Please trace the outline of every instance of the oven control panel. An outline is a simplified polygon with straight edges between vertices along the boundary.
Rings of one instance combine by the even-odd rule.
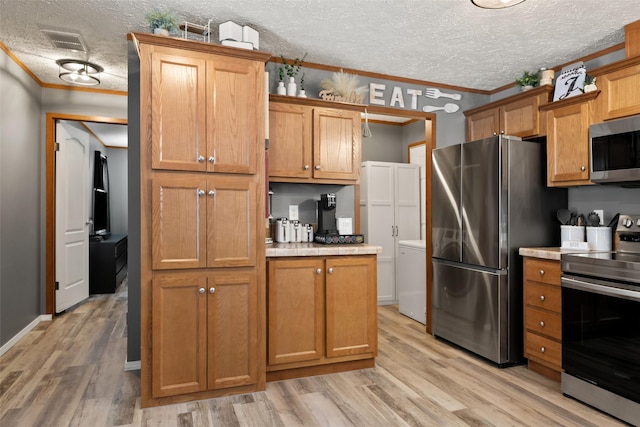
[[[615,232],[615,239],[618,244],[618,250],[629,252],[633,252],[640,253],[640,215],[634,215],[620,214]]]

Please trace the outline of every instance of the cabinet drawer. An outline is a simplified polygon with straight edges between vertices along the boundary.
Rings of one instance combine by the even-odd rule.
[[[558,286],[553,286],[526,281],[524,287],[525,287],[524,296],[525,306],[534,306],[558,313],[561,313],[561,288]]]
[[[560,370],[562,365],[562,344],[552,340],[528,331],[527,330],[525,340],[525,357],[539,362],[555,369]]]
[[[525,308],[525,328],[529,331],[539,333],[555,339],[561,340],[561,315],[556,313],[547,312],[530,307]]]
[[[545,283],[558,286],[560,285],[561,270],[559,261],[534,258],[525,258],[524,265],[524,276],[525,280],[528,280]]]

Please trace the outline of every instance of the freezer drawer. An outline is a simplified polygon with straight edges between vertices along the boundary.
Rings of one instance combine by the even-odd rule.
[[[509,363],[508,336],[508,318],[507,275],[500,271],[494,272],[472,269],[460,264],[449,263],[433,260],[432,316],[432,328],[433,334],[449,341],[499,364]]]
[[[399,312],[423,324],[426,324],[426,241],[422,240],[400,240],[398,246],[398,252],[396,274],[396,280],[398,295]]]

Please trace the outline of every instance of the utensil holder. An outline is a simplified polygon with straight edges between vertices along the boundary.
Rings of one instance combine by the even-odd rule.
[[[594,250],[609,251],[612,249],[612,231],[610,227],[593,227],[587,226],[586,229],[587,242],[590,250]]]

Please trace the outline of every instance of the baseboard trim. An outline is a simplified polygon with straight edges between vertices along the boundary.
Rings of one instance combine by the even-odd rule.
[[[140,360],[136,361],[126,361],[125,359],[125,363],[124,370],[127,371],[131,371],[140,370],[141,368],[141,362]]]
[[[14,346],[32,330],[42,321],[52,321],[52,314],[47,315],[41,315],[37,317],[17,334],[4,344],[0,349],[0,356],[4,355],[8,351]]]

